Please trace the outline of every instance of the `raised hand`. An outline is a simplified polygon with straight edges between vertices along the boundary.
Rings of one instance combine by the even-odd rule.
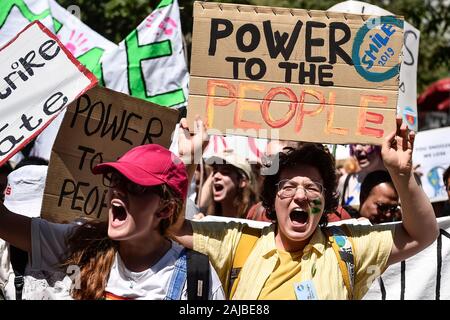
[[[200,163],[203,152],[209,142],[209,138],[206,127],[204,123],[199,116],[196,116],[194,124],[194,133],[195,134],[191,135],[186,118],[181,119],[180,123],[180,127],[178,139],[178,150],[179,156],[185,164],[196,164]]]
[[[388,169],[391,174],[410,175],[413,169],[412,160],[412,154],[414,145],[415,133],[409,130],[406,124],[402,123],[402,118],[397,118],[397,129],[388,136],[386,138],[383,143],[381,152],[385,167]]]

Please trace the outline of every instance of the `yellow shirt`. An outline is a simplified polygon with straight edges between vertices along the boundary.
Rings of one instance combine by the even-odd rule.
[[[275,299],[296,299],[292,283],[308,280],[313,282],[319,299],[347,299],[348,295],[338,263],[336,256],[326,236],[320,228],[316,229],[309,243],[300,254],[300,259],[294,254],[292,261],[288,261],[289,267],[277,267],[280,257],[280,253],[275,246],[275,224],[263,229],[261,237],[256,243],[241,271],[240,280],[233,299],[244,299],[253,300],[266,298]],[[385,270],[392,246],[395,225],[378,225],[374,226],[358,225],[348,225],[353,246],[355,265],[354,299],[361,299],[368,290],[374,279]],[[194,233],[194,249],[208,255],[222,282],[225,292],[228,292],[228,281],[232,266],[233,257],[241,235],[244,224],[233,222],[192,222]],[[299,273],[290,272],[291,268],[295,268]],[[290,294],[284,292],[293,289]],[[290,282],[290,284],[280,285],[285,282]]]

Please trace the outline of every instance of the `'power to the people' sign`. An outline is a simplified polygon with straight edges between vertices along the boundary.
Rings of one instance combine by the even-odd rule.
[[[191,123],[197,113],[206,119],[210,133],[239,134],[268,138],[271,130],[277,130],[279,139],[336,143],[365,143],[380,144],[383,138],[395,128],[395,117],[398,94],[398,79],[403,36],[403,20],[393,17],[374,17],[319,11],[197,2],[194,6],[194,22],[188,119]]]

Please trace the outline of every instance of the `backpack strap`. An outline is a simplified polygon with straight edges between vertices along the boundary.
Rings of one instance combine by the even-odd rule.
[[[251,252],[256,242],[261,236],[261,230],[245,226],[240,237],[233,260],[232,268],[230,276],[229,287],[229,299],[231,300],[236,290],[240,277],[240,272],[247,259]]]
[[[353,252],[353,245],[351,239],[347,235],[343,228],[346,228],[344,224],[342,227],[334,226],[323,229],[328,236],[333,249],[336,255],[338,261],[339,267],[343,276],[343,280],[348,292],[348,297],[351,301],[353,298],[353,293],[355,273],[355,264]]]
[[[185,282],[187,277],[187,269],[186,264],[187,258],[186,249],[183,249],[180,254],[176,261],[175,266],[169,285],[168,291],[166,295],[165,300],[180,300]]]
[[[14,281],[15,290],[16,296],[16,300],[22,300],[22,293],[24,284],[24,280],[25,268],[28,261],[28,253],[11,245],[9,246],[10,254],[10,261],[14,271],[15,276]]]
[[[187,300],[208,300],[209,296],[210,264],[208,256],[193,250],[187,250]]]
[[[210,265],[208,256],[207,256],[196,251],[184,248],[175,263],[175,267],[170,281],[168,291],[164,300],[180,300],[182,295],[184,285],[187,284],[187,300],[208,300],[209,296],[209,285]]]

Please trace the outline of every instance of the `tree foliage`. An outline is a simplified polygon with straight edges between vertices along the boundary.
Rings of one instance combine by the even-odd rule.
[[[418,73],[418,93],[422,92],[428,85],[437,80],[449,76],[450,46],[450,10],[449,1],[445,0],[365,0],[367,2],[378,6],[403,17],[421,32],[420,43]],[[159,0],[100,0],[96,1],[86,0],[56,0],[64,7],[75,4],[81,8],[81,19],[92,28],[110,40],[117,43],[136,27],[158,4]],[[321,10],[325,10],[342,1],[338,0],[244,0],[224,1],[216,0],[220,2],[260,5]],[[182,26],[189,52],[192,27],[192,16],[193,0],[180,0]]]

